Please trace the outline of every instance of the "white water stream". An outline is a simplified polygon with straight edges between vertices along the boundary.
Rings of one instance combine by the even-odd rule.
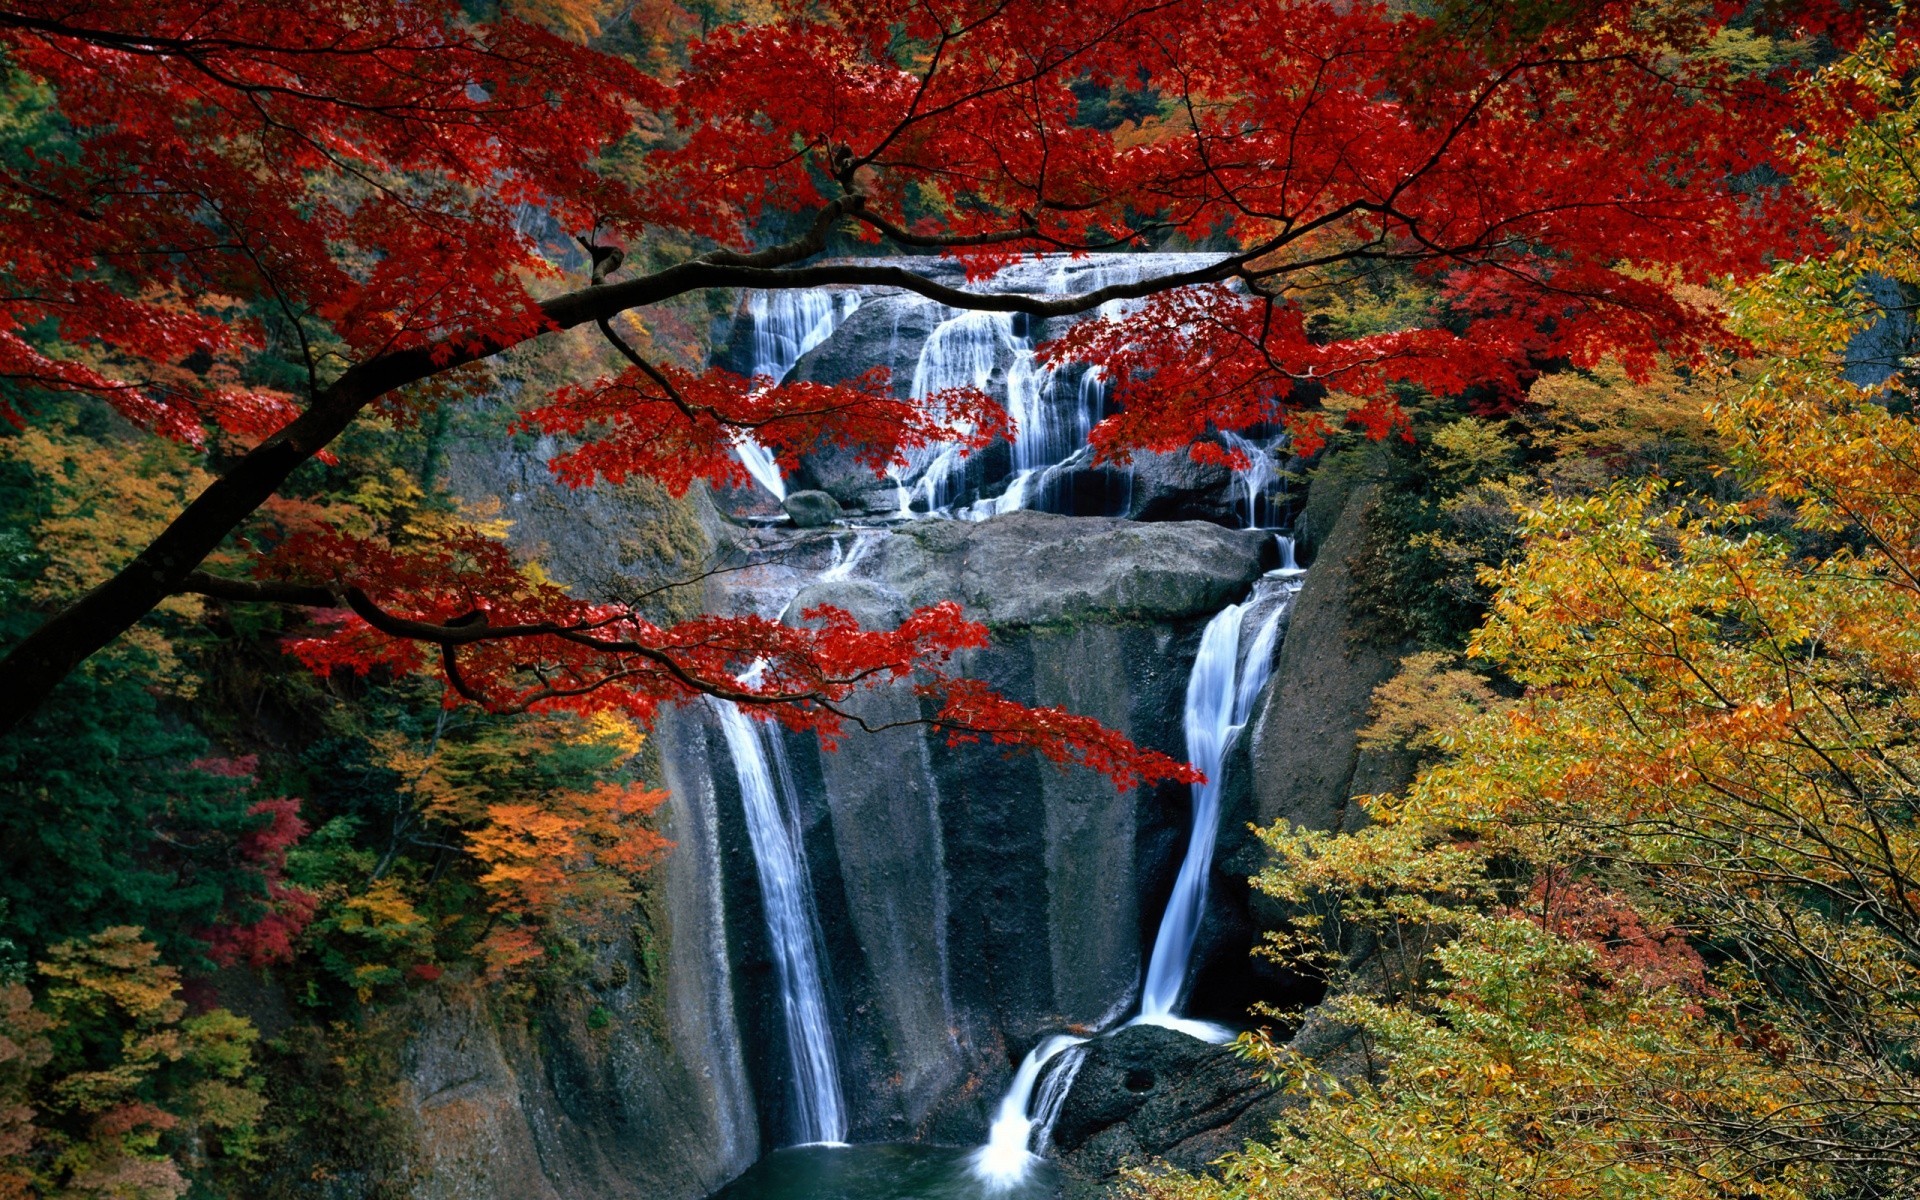
[[[797,796],[777,731],[745,717],[732,701],[711,701],[733,760],[747,822],[779,985],[790,1060],[798,1143],[835,1143],[845,1141],[847,1121],[833,1034],[826,1003],[819,930],[801,835]]]
[[[1259,588],[1246,603],[1228,606],[1208,622],[1189,680],[1184,706],[1184,727],[1189,762],[1207,776],[1204,782],[1191,785],[1193,806],[1189,844],[1155,940],[1142,992],[1141,1011],[1135,1022],[1173,1027],[1210,1041],[1224,1041],[1229,1034],[1218,1026],[1181,1017],[1177,1013],[1206,900],[1214,847],[1217,839],[1226,756],[1250,718],[1254,704],[1269,675],[1286,599],[1274,603],[1243,654],[1242,625],[1263,598]],[[1299,586],[1288,577],[1273,584],[1289,594]]]
[[[995,1189],[1008,1189],[1025,1180],[1038,1158],[1028,1147],[1036,1123],[1029,1106],[1043,1070],[1057,1055],[1084,1044],[1087,1039],[1070,1035],[1052,1035],[1037,1045],[1023,1059],[997,1109],[986,1144],[975,1153],[973,1167],[975,1176]]]
[[[844,319],[860,307],[861,295],[853,290],[807,289],[751,292],[746,303],[753,331],[753,355],[752,376],[782,383],[801,357],[827,339]],[[771,453],[744,431],[735,435],[735,451],[753,478],[777,500],[785,500],[785,482]]]

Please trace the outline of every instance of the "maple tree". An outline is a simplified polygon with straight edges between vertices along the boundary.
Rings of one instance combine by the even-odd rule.
[[[901,287],[948,305],[1057,316],[1144,297],[1130,318],[1081,323],[1045,353],[1101,364],[1123,410],[1094,433],[1103,455],[1186,446],[1204,432],[1291,417],[1304,446],[1328,427],[1308,403],[1330,387],[1354,399],[1346,416],[1381,437],[1401,427],[1393,386],[1517,388],[1543,361],[1614,354],[1632,370],[1716,337],[1719,317],[1675,285],[1754,270],[1805,233],[1794,189],[1751,185],[1793,112],[1781,80],[1709,52],[1733,7],[1584,0],[1497,13],[1299,0],[788,4],[703,34],[655,22],[675,51],[647,69],[575,42],[608,15],[601,5],[551,2],[476,21],[453,4],[90,1],[0,6],[8,85],[32,114],[0,157],[9,243],[0,366],[16,414],[59,392],[96,394],[142,430],[212,452],[217,476],[129,561],[18,641],[0,666],[0,722],[18,724],[72,668],[175,595],[306,606],[332,626],[299,647],[315,666],[441,668],[453,692],[495,709],[616,706],[644,719],[661,701],[715,694],[831,736],[853,689],[913,675],[939,725],[1106,770],[1122,783],[1184,769],[1070,713],[1021,708],[951,675],[941,664],[985,635],[948,605],[877,632],[825,611],[806,629],[715,617],[667,627],[545,583],[477,534],[413,546],[275,518],[269,503],[292,473],[368,413],[411,421],[446,397],[424,387],[522,343],[591,325],[617,350],[625,369],[526,403],[521,420],[574,439],[555,466],[573,484],[646,473],[672,486],[745,481],[729,447],[748,430],[788,466],[821,445],[850,445],[877,467],[931,441],[996,436],[1005,419],[978,393],[901,402],[875,377],[840,386],[772,386],[662,360],[614,319],[706,288]],[[1211,266],[1060,298],[942,284],[895,265],[821,256],[847,238],[962,258],[973,281],[1027,252],[1124,249],[1175,236],[1233,247]],[[1303,321],[1302,299],[1392,270],[1429,278],[1436,301],[1412,328],[1328,338]],[[590,246],[590,282],[566,291],[562,240],[526,234],[528,210]],[[1087,86],[1128,97],[1133,120],[1082,119]],[[224,546],[241,550],[248,574],[215,569]]]

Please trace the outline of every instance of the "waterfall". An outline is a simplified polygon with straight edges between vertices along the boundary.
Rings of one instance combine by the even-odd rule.
[[[847,1120],[821,966],[821,940],[801,837],[797,797],[777,731],[756,727],[731,701],[711,700],[736,770],[774,956],[789,1050],[800,1143],[842,1142],[847,1134]]]
[[[1034,1154],[1044,1156],[1052,1147],[1052,1133],[1087,1055],[1085,1045],[1074,1045],[1061,1052],[1056,1066],[1041,1081],[1036,1099],[1032,1105],[1033,1110],[1031,1139]]]
[[[1082,372],[1070,410],[1056,397],[1057,370],[1037,362],[1032,318],[1024,314],[966,311],[948,316],[925,341],[916,364],[910,394],[916,400],[948,387],[970,387],[991,393],[996,373],[1004,369],[1003,402],[1016,427],[1013,451],[1014,481],[993,506],[972,505],[963,515],[976,520],[1035,504],[1050,504],[1054,489],[1026,486],[1033,478],[1065,461],[1084,446],[1105,402],[1105,381],[1096,368]],[[1191,269],[1218,261],[1218,254],[1165,255],[1045,256],[1006,267],[991,281],[990,290],[1075,294],[1160,271]],[[945,512],[954,498],[953,478],[961,458],[955,445],[938,445],[914,452],[906,468],[890,468],[902,517],[912,517],[915,500],[924,500],[928,512]],[[1094,315],[1106,319],[1121,317],[1139,301],[1109,301],[1099,306]]]
[[[1031,1170],[1036,1157],[1029,1149],[1029,1140],[1035,1126],[1031,1106],[1042,1071],[1056,1055],[1082,1044],[1088,1039],[1062,1034],[1051,1036],[1035,1046],[1022,1061],[996,1112],[987,1143],[974,1153],[973,1174],[994,1189],[1009,1189],[1024,1180]],[[1054,1107],[1056,1118],[1059,1103],[1064,1102],[1064,1091]]]
[[[1003,352],[1014,349],[1013,314],[968,310],[943,320],[923,343],[910,385],[910,396],[917,401],[949,388],[969,388],[988,392]],[[940,511],[949,503],[948,479],[961,460],[958,446],[951,443],[942,443],[911,452],[906,472],[890,471],[900,491],[901,516],[911,516],[913,494],[923,495],[929,511]],[[1031,347],[1026,352],[1031,369]]]
[[[804,290],[757,291],[750,294],[745,306],[752,325],[754,359],[750,376],[769,379],[775,385],[782,383],[801,357],[827,339],[844,319],[860,307],[861,299],[857,291],[812,289]],[[743,431],[735,435],[735,451],[754,479],[777,499],[785,500],[785,483],[771,452]]]
[[[1280,563],[1278,570],[1286,572],[1297,572],[1303,570],[1298,565],[1296,558],[1296,541],[1293,536],[1276,534],[1275,540],[1280,556]]]
[[[1252,716],[1252,709],[1266,683],[1289,604],[1299,586],[1297,569],[1281,568],[1262,579],[1246,602],[1229,606],[1209,620],[1189,679],[1184,714],[1189,761],[1206,775],[1206,783],[1193,785],[1193,826],[1187,851],[1153,948],[1136,1023],[1162,1025],[1217,1044],[1232,1036],[1224,1027],[1176,1015],[1207,894],[1207,882],[1218,830],[1222,780],[1227,753]],[[1007,1190],[1024,1180],[1046,1146],[1081,1062],[1087,1038],[1058,1034],[1043,1041],[1022,1061],[998,1107],[986,1144],[974,1154],[973,1174],[994,1189]],[[1247,617],[1267,608],[1243,654],[1241,647]],[[1054,1057],[1068,1054],[1042,1083],[1042,1071]]]
[[[1189,844],[1155,940],[1142,993],[1140,1023],[1165,1025],[1214,1041],[1224,1040],[1224,1029],[1176,1016],[1208,890],[1208,880],[1218,828],[1223,776],[1227,753],[1251,716],[1252,708],[1268,677],[1282,617],[1295,584],[1283,580],[1281,597],[1263,621],[1243,656],[1241,651],[1242,627],[1248,614],[1265,599],[1259,591],[1244,604],[1230,605],[1211,619],[1204,632],[1185,695],[1184,721],[1188,759],[1207,779],[1191,786],[1193,806]]]
[[[1246,457],[1249,465],[1244,469],[1236,469],[1232,472],[1236,507],[1243,517],[1246,528],[1272,528],[1285,513],[1275,514],[1272,500],[1267,495],[1267,489],[1281,479],[1281,470],[1275,459],[1275,451],[1287,444],[1284,434],[1261,441],[1233,431],[1222,431],[1220,435],[1228,449],[1238,451]]]

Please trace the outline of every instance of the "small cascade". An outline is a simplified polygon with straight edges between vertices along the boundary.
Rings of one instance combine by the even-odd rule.
[[[822,972],[821,939],[801,837],[797,796],[778,734],[751,721],[731,701],[712,700],[737,776],[776,965],[791,1065],[799,1143],[838,1143],[846,1139],[847,1119]]]
[[[834,543],[834,561],[816,577],[820,581],[838,581],[850,578],[853,572],[874,546],[886,536],[882,530],[868,528],[859,530],[853,535],[850,544],[839,540]]]
[[[1034,1154],[1045,1157],[1052,1148],[1052,1135],[1073,1085],[1087,1056],[1085,1045],[1074,1045],[1062,1051],[1054,1068],[1043,1076],[1033,1108],[1031,1142]]]
[[[1083,1045],[1087,1039],[1059,1033],[1042,1041],[1023,1059],[995,1114],[987,1143],[974,1153],[973,1174],[994,1190],[1009,1190],[1026,1179],[1038,1158],[1028,1147],[1036,1125],[1034,1104],[1036,1087],[1040,1082],[1042,1071],[1058,1054]],[[1064,1087],[1054,1104],[1054,1118],[1065,1096]]]
[[[1015,422],[1017,435],[1012,454],[1016,471],[1034,472],[1060,461],[1084,444],[1086,434],[1071,423],[1062,423],[1053,401],[1055,371],[1036,362],[1034,345],[1030,337],[1031,319],[1019,314],[1010,324],[1012,359],[1007,372],[1007,407]]]
[[[1241,453],[1248,461],[1249,467],[1232,471],[1235,505],[1247,528],[1260,529],[1277,527],[1285,519],[1284,502],[1277,510],[1268,490],[1283,478],[1277,451],[1285,447],[1287,440],[1284,433],[1265,440],[1250,438],[1233,431],[1222,431],[1220,435],[1227,448]]]
[[[1281,622],[1296,584],[1290,580],[1275,580],[1280,593],[1243,654],[1242,628],[1248,615],[1274,595],[1259,588],[1247,602],[1222,609],[1207,625],[1188,683],[1184,713],[1188,759],[1207,779],[1192,785],[1193,813],[1189,844],[1155,940],[1142,992],[1141,1011],[1135,1022],[1173,1027],[1210,1041],[1226,1041],[1227,1031],[1211,1024],[1179,1017],[1177,1011],[1206,900],[1209,876],[1218,829],[1226,755],[1251,716],[1253,706],[1270,673]]]
[[[1004,355],[1014,350],[1014,314],[969,310],[950,317],[934,329],[921,348],[910,387],[910,396],[918,401],[946,389],[965,388],[988,392]],[[901,516],[911,516],[914,496],[923,497],[929,512],[943,510],[951,501],[949,482],[962,457],[958,446],[949,442],[910,452],[907,470],[889,470],[900,490]],[[1009,392],[1008,406],[1018,424],[1026,424],[1019,407],[1030,402],[1023,387],[1019,401]],[[1031,347],[1027,348],[1028,376],[1032,374]],[[1008,377],[1010,388],[1014,377],[1010,369]]]
[[[1280,562],[1278,572],[1297,573],[1303,570],[1298,564],[1295,556],[1296,550],[1296,542],[1294,537],[1282,534],[1275,534],[1275,541],[1279,552]]]
[[[999,496],[978,500],[965,508],[959,514],[972,521],[982,521],[1002,514],[1021,510],[1026,507],[1029,487],[1035,474],[1033,469],[1018,470],[1009,481],[1005,489]]]
[[[753,361],[751,377],[769,379],[776,385],[783,382],[800,358],[830,337],[841,322],[859,308],[862,299],[856,290],[803,290],[757,291],[749,294],[745,307],[753,328]],[[735,451],[753,478],[778,500],[785,500],[786,486],[774,458],[762,445],[743,432],[735,436]]]

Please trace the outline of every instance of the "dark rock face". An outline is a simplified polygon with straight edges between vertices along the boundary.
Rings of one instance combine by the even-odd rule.
[[[1081,516],[1118,516],[1141,522],[1202,521],[1237,529],[1242,523],[1234,509],[1231,472],[1219,465],[1195,463],[1186,452],[1136,452],[1128,466],[1095,465],[1093,448],[1085,447],[1040,476],[1032,506],[1046,511]]]
[[[1140,521],[1172,521],[1197,520],[1237,527],[1240,523],[1233,506],[1231,473],[1223,466],[1197,463],[1184,451],[1161,453],[1145,452],[1132,456],[1133,493],[1127,516]]]
[[[795,526],[803,529],[824,527],[840,520],[843,514],[841,507],[834,497],[823,491],[804,490],[788,494],[781,506]]]
[[[1066,1178],[1068,1200],[1097,1196],[1120,1168],[1160,1159],[1196,1171],[1264,1130],[1279,1105],[1274,1093],[1229,1046],[1214,1046],[1173,1030],[1150,1026],[1130,1026],[1090,1043],[1052,1133],[1052,1144]]]

